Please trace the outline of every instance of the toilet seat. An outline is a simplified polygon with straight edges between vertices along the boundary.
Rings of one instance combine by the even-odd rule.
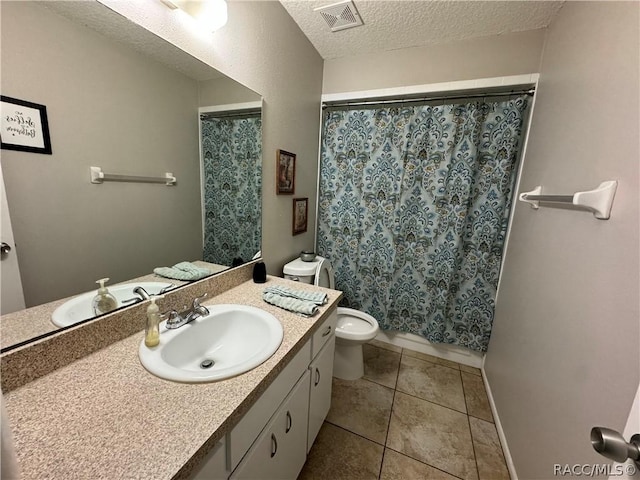
[[[377,321],[370,315],[361,311],[349,308],[339,307],[337,310],[338,317],[337,324],[335,331],[336,337],[351,341],[365,342],[374,338],[379,328]]]

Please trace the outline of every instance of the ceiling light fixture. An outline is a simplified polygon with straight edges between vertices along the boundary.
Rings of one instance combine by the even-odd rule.
[[[159,0],[172,9],[179,9],[192,16],[199,25],[209,31],[216,31],[225,25],[228,20],[228,13],[226,0],[203,0],[199,1],[177,0]]]

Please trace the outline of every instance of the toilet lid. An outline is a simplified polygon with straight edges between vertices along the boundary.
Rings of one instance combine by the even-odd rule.
[[[318,256],[315,258],[320,260],[317,266],[315,274],[315,285],[327,288],[333,289],[335,286],[335,282],[334,278],[333,269],[329,261],[322,257]]]

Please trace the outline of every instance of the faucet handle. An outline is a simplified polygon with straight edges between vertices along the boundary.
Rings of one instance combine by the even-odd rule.
[[[163,288],[159,291],[159,294],[163,294],[170,290],[171,290],[177,286],[173,283],[172,283],[167,286]]]
[[[121,301],[122,304],[133,303],[139,302],[143,300],[142,299],[138,297],[132,297],[134,298],[126,299]]]
[[[200,296],[195,298],[193,301],[193,309],[195,309],[200,308],[201,305],[200,304],[201,301],[208,297],[208,293],[205,292],[205,293]]]
[[[160,314],[160,316],[163,320],[166,319],[166,327],[171,329],[172,328],[176,328],[181,325],[183,319],[179,313],[174,309],[165,312]]]

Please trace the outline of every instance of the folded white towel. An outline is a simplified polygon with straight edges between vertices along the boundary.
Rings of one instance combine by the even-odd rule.
[[[154,269],[154,273],[155,273],[166,278],[188,281],[194,281],[203,278],[212,274],[210,270],[206,268],[199,267],[189,262],[181,262],[171,267],[158,267]]]
[[[284,285],[274,285],[266,288],[264,291],[276,294],[285,297],[295,298],[313,303],[317,305],[322,305],[328,302],[328,296],[326,293],[318,291],[306,291],[294,289]]]
[[[266,288],[263,294],[263,300],[271,304],[292,312],[298,313],[305,316],[312,316],[318,311],[318,307],[315,303],[295,298],[282,296],[275,293],[269,292]]]

